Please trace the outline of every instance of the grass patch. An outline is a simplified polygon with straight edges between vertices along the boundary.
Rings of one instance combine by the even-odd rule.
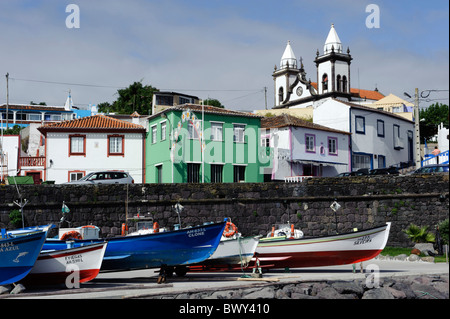
[[[412,248],[392,247],[390,247],[386,246],[384,250],[380,253],[381,255],[386,256],[388,255],[394,257],[403,254],[405,254],[409,256],[411,253]],[[446,262],[446,258],[444,254],[443,256],[432,256],[436,259],[434,259],[435,263],[444,262]],[[425,257],[425,255],[420,253],[420,257]]]

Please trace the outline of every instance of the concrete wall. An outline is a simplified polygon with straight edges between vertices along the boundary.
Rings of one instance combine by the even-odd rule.
[[[228,216],[237,226],[243,235],[267,234],[273,224],[290,221],[303,230],[306,236],[319,236],[333,234],[336,228],[334,212],[329,208],[334,199],[343,206],[336,214],[339,232],[351,231],[355,227],[359,229],[368,228],[392,221],[392,228],[388,245],[395,246],[408,246],[410,242],[402,231],[411,223],[421,226],[428,225],[433,232],[434,226],[449,216],[449,175],[444,173],[433,175],[390,176],[331,178],[314,178],[295,184],[280,183],[198,184],[134,184],[128,186],[128,217],[138,214],[153,216],[163,228],[178,223],[178,218],[171,206],[179,202],[185,207],[181,217],[183,226],[200,224],[207,221],[219,221]],[[61,202],[65,201],[71,211],[67,217],[73,227],[89,224],[100,226],[104,237],[118,235],[122,224],[125,220],[125,212],[127,193],[127,185],[80,186],[76,185],[24,185],[19,188],[23,198],[29,201],[24,210],[25,214],[25,226],[49,223],[58,223],[61,217]],[[10,204],[19,197],[14,186],[0,186],[0,228],[10,227],[8,213],[17,207]]]

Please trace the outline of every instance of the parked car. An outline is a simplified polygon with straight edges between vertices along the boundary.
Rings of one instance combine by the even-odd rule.
[[[399,172],[398,168],[394,167],[391,167],[387,168],[383,168],[373,169],[369,171],[369,175],[398,175],[399,173]]]
[[[134,183],[134,180],[129,173],[125,172],[117,171],[103,171],[99,172],[94,172],[90,173],[78,180],[69,182],[68,184],[127,184]]]
[[[413,173],[414,174],[434,173],[441,172],[449,172],[449,165],[448,163],[446,164],[435,164],[424,166],[415,170]]]
[[[356,176],[361,176],[368,175],[368,169],[360,169],[357,171],[351,172],[347,172],[341,173],[335,176],[335,177],[339,177]]]

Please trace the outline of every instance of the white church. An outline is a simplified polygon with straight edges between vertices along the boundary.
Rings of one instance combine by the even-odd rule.
[[[298,62],[289,41],[282,56],[279,67],[275,67],[273,74],[274,84],[274,103],[273,112],[277,114],[287,110],[293,115],[297,109],[310,109],[314,123],[350,134],[348,167],[349,171],[355,171],[359,169],[371,169],[393,167],[401,168],[414,164],[414,122],[398,115],[366,106],[385,97],[376,89],[372,91],[368,90],[352,89],[351,84],[352,77],[351,68],[352,57],[349,48],[345,50],[333,24],[324,45],[322,54],[317,50],[315,61],[317,72],[316,77],[317,83],[307,79],[302,59]]]

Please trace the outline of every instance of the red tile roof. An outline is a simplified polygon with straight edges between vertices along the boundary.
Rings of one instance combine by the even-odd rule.
[[[350,90],[352,96],[359,97],[363,99],[375,100],[379,100],[385,97],[383,94],[378,91],[352,88]],[[312,81],[311,85],[317,90],[317,83]]]
[[[104,115],[95,115],[93,116],[85,117],[73,120],[54,123],[42,126],[38,129],[42,132],[55,131],[68,131],[77,130],[75,131],[85,130],[89,131],[94,130],[105,130],[112,131],[110,130],[123,131],[134,131],[138,132],[145,131],[145,127],[133,123],[117,119]]]
[[[347,132],[334,129],[307,121],[297,117],[285,113],[279,116],[271,117],[266,117],[261,120],[261,128],[277,128],[293,126],[294,127],[300,127],[337,133],[346,134],[352,134]]]

